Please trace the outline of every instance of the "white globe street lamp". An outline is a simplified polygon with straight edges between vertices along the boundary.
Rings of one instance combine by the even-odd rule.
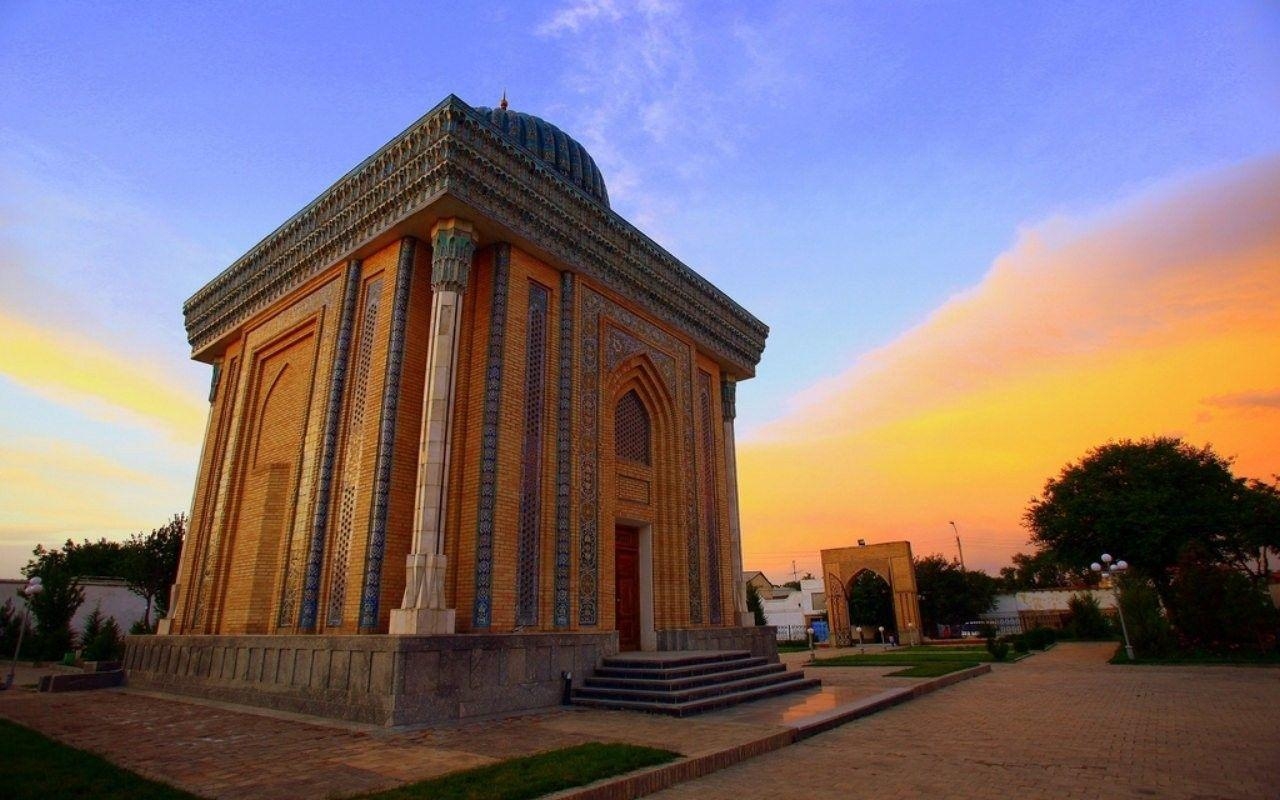
[[[42,580],[39,576],[32,576],[26,585],[20,592],[27,598],[28,603],[24,605],[24,611],[18,634],[14,655],[10,670],[2,688],[6,690],[11,688],[14,682],[17,663],[23,638],[28,621],[30,608],[30,600],[43,591]]]
[[[1127,657],[1131,661],[1135,660],[1135,653],[1130,641],[1121,603],[1114,576],[1127,570],[1129,565],[1123,560],[1113,561],[1111,554],[1103,553],[1100,559],[1102,563],[1095,562],[1089,567],[1092,571],[1110,579],[1111,586],[1116,602],[1117,612],[1121,623]]]
[[[884,636],[885,628],[883,625],[878,626],[880,642],[883,646],[885,644],[885,640]]]

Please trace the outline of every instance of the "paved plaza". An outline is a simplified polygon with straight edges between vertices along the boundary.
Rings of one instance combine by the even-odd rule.
[[[963,683],[650,797],[660,800],[720,798],[830,798],[871,797],[880,800],[903,798],[1279,798],[1280,786],[1280,671],[1272,668],[1218,667],[1111,667],[1105,663],[1114,645],[1065,644],[1014,665],[997,665],[991,676]]]
[[[1280,670],[1261,668],[1199,667],[1113,667],[1106,664],[1112,645],[1066,644],[1013,665],[996,665],[993,671],[655,795],[659,798],[939,798],[1151,798],[1274,798],[1280,796]],[[685,719],[608,711],[564,709],[506,719],[414,731],[389,731],[161,698],[136,692],[110,691],[49,695],[23,691],[0,693],[0,714],[143,774],[207,797],[300,798],[335,797],[392,786],[494,761],[590,741],[620,741],[673,749],[692,757],[719,753],[786,733],[789,720],[822,702],[814,691]],[[917,680],[884,676],[892,667],[814,670],[840,699],[872,696],[912,686]],[[794,668],[807,656],[787,655]]]

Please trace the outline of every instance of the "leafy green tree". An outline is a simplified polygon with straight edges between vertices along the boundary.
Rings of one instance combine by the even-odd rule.
[[[862,626],[865,630],[869,627],[884,626],[886,636],[896,631],[891,589],[886,581],[877,574],[869,570],[863,570],[854,577],[847,593],[850,624]]]
[[[75,635],[69,624],[85,598],[76,576],[67,565],[70,559],[67,553],[61,550],[48,551],[38,545],[34,552],[36,556],[23,570],[24,577],[40,576],[43,583],[43,590],[27,601],[36,619],[35,629],[37,642],[36,649],[42,659],[58,659],[75,645]]]
[[[936,631],[939,624],[958,625],[974,620],[991,608],[999,587],[998,581],[982,571],[964,571],[959,561],[936,554],[915,559],[914,568],[924,630],[931,632]]]
[[[1200,545],[1192,544],[1184,551],[1171,585],[1167,609],[1171,623],[1182,644],[1186,649],[1224,651],[1246,649],[1262,651],[1274,646],[1278,613],[1265,590],[1239,569],[1211,563]]]
[[[1017,553],[1011,558],[1012,565],[1002,568],[1000,572],[1000,591],[1008,593],[1056,588],[1083,583],[1095,582],[1097,578],[1087,569],[1083,571],[1069,569],[1059,562],[1051,551],[1041,551],[1033,554]]]
[[[186,529],[186,516],[177,513],[167,524],[153,530],[148,534],[138,533],[133,535],[124,546],[124,577],[132,591],[146,600],[146,608],[143,620],[149,629],[152,625],[152,612],[154,608],[157,616],[163,616],[166,610],[168,591],[176,580],[183,539]]]
[[[1258,557],[1259,546],[1280,546],[1280,500],[1272,487],[1233,476],[1230,460],[1217,455],[1210,447],[1196,448],[1176,438],[1158,437],[1139,441],[1125,440],[1099,446],[1049,480],[1040,497],[1033,499],[1023,516],[1033,542],[1045,557],[1071,570],[1082,571],[1104,551],[1129,561],[1131,567],[1150,578],[1166,605],[1179,554],[1192,542],[1202,547],[1208,563],[1242,567]]]
[[[747,582],[746,589],[748,610],[752,613],[754,617],[755,625],[762,626],[767,624],[767,620],[759,593],[755,585]]]

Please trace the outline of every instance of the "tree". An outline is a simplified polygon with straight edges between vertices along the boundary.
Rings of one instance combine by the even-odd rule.
[[[895,631],[895,619],[891,591],[887,582],[877,574],[869,570],[863,570],[857,574],[851,583],[848,593],[849,620],[851,624],[866,627],[884,626],[886,635]]]
[[[762,626],[767,624],[767,620],[757,588],[754,584],[748,583],[746,585],[747,605],[748,609],[754,616],[755,625]]]
[[[1190,542],[1202,546],[1209,563],[1242,566],[1258,556],[1258,547],[1280,545],[1280,496],[1272,487],[1233,476],[1230,460],[1217,455],[1210,447],[1196,448],[1174,437],[1112,442],[1089,451],[1078,463],[1071,463],[1046,484],[1041,496],[1031,501],[1023,517],[1042,556],[1079,572],[1105,552],[1127,560],[1132,568],[1151,579],[1161,598],[1168,604],[1169,589],[1180,554]]]
[[[1032,554],[1018,553],[1012,557],[1012,566],[1002,568],[1000,572],[1000,591],[1011,592],[1058,588],[1080,583],[1087,583],[1092,573],[1087,570],[1082,573],[1068,569],[1054,559],[1051,551],[1043,551]]]
[[[131,590],[147,601],[143,621],[149,629],[152,625],[152,608],[156,610],[158,616],[162,616],[166,609],[168,591],[176,579],[186,525],[185,514],[176,514],[167,524],[144,535],[140,532],[133,535],[124,546],[125,556],[124,576]]]
[[[38,545],[33,552],[36,557],[22,570],[25,577],[39,576],[42,580],[43,590],[27,601],[32,612],[36,618],[37,650],[43,659],[57,659],[74,646],[75,635],[70,626],[71,621],[84,599],[83,591],[78,584],[77,577],[68,566],[70,559],[67,552],[60,550],[48,551]]]
[[[939,624],[959,625],[976,619],[992,607],[999,582],[984,572],[964,570],[958,561],[936,554],[915,559],[914,565],[924,631],[936,631]]]

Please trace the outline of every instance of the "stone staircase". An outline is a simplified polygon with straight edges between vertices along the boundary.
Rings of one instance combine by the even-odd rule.
[[[634,710],[678,716],[686,716],[767,697],[820,686],[819,679],[805,677],[802,671],[788,672],[784,664],[761,657],[754,657],[747,651],[671,651],[622,654],[605,658],[602,665],[573,692],[573,704],[600,708]]]

